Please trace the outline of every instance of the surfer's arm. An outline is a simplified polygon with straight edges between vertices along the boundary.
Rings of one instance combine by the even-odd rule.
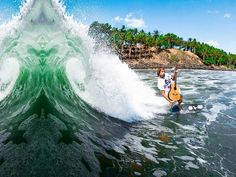
[[[161,95],[170,103],[172,103],[171,99],[170,101],[169,99],[165,93],[165,90],[161,90]]]

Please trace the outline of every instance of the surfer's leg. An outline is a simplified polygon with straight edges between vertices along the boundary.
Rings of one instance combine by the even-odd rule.
[[[181,110],[182,108],[181,104],[183,99],[182,95],[181,94],[180,96],[181,96],[179,101],[178,99],[178,105]]]

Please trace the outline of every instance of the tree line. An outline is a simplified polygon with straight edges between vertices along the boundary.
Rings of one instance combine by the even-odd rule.
[[[89,28],[89,35],[93,37],[99,44],[105,44],[116,50],[120,50],[123,45],[143,45],[149,47],[155,47],[159,50],[169,49],[173,48],[185,51],[189,51],[195,54],[201,58],[204,64],[209,65],[213,64],[218,66],[220,65],[224,65],[230,68],[236,68],[236,54],[228,53],[221,49],[214,47],[202,42],[197,41],[195,38],[190,38],[187,40],[185,40],[181,37],[180,37],[173,33],[161,34],[157,29],[153,32],[146,32],[143,30],[139,30],[136,28],[126,28],[124,25],[120,28],[113,27],[107,23],[99,23],[98,21],[94,21]]]

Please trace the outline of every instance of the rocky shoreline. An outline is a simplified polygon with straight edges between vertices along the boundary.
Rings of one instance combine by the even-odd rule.
[[[236,71],[234,70],[229,68],[214,66],[210,66],[194,67],[189,67],[182,65],[178,65],[178,68],[181,69],[191,69],[206,70],[212,70],[227,71]],[[175,67],[175,65],[160,65],[162,64],[158,65],[159,64],[155,65],[144,65],[138,64],[136,65],[130,64],[126,62],[129,66],[129,68],[134,69],[156,69],[160,67],[167,68],[167,69]]]
[[[212,70],[233,71],[232,69],[228,68],[225,66],[216,66],[212,65],[208,66],[203,63],[202,59],[193,53],[189,51],[184,51],[176,49],[169,49],[161,50],[154,47],[134,46],[122,46],[121,50],[119,52],[120,59],[124,62],[128,64],[130,68],[135,69],[155,69],[160,67],[171,68],[175,66],[177,64],[180,69],[193,69]]]

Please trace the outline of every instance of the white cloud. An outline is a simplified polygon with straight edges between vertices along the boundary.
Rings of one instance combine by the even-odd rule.
[[[212,14],[219,14],[219,11],[217,10],[208,10],[207,13]]]
[[[224,16],[224,18],[231,18],[231,14],[229,13],[225,13]]]
[[[206,42],[205,43],[214,47],[219,47],[220,46],[218,42],[217,41],[209,40],[210,41]]]
[[[142,18],[138,18],[134,17],[132,13],[128,13],[130,14],[127,14],[125,18],[119,17],[121,16],[117,16],[113,19],[111,20],[114,21],[115,21],[119,23],[124,22],[128,27],[135,28],[142,28],[146,27],[144,20]]]
[[[114,21],[119,22],[123,21],[123,18],[119,17],[121,16],[116,16],[114,19]]]
[[[127,14],[124,20],[126,22],[127,26],[135,28],[138,28],[145,27],[145,23],[143,19],[142,18],[138,18],[132,17],[134,16],[130,13],[131,14]]]

